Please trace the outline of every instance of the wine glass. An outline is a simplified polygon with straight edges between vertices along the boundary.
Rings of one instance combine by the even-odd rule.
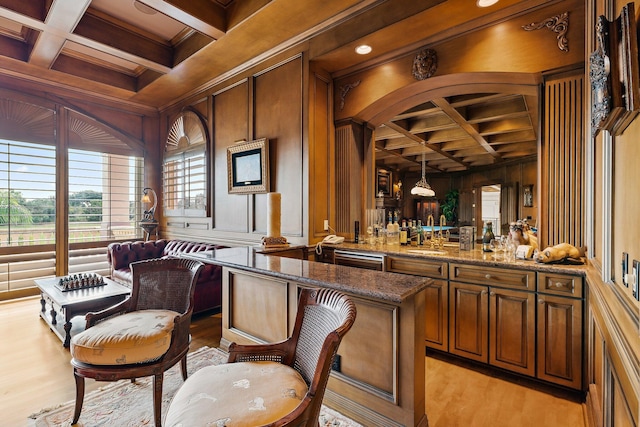
[[[496,253],[499,247],[499,243],[498,239],[494,238],[495,239],[491,239],[490,242],[489,246],[491,250],[495,253]]]
[[[498,237],[498,249],[503,259],[506,257],[507,245],[507,237],[503,235]]]

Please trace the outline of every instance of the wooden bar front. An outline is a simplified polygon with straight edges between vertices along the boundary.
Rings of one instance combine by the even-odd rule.
[[[306,287],[326,287],[339,290],[353,299],[357,308],[356,322],[344,338],[338,351],[339,367],[332,372],[325,395],[324,404],[365,425],[406,426],[428,426],[425,410],[425,360],[424,337],[425,311],[424,290],[432,279],[421,278],[278,257],[246,252],[236,259],[224,256],[221,251],[242,253],[238,248],[220,251],[208,261],[223,265],[222,348],[226,349],[231,342],[250,344],[283,340],[291,333],[295,318],[299,289]]]

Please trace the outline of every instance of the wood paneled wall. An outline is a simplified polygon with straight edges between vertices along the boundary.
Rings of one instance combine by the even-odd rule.
[[[549,246],[564,242],[579,247],[583,245],[584,215],[584,202],[583,198],[584,186],[584,174],[585,126],[583,113],[584,107],[584,79],[581,70],[570,74],[549,78],[545,81],[543,130],[541,156],[541,193],[542,213],[539,226],[539,236],[541,247]]]
[[[312,69],[310,74],[309,85],[309,200],[309,243],[316,241],[333,232],[324,230],[324,220],[328,219],[330,224],[335,224],[335,176],[334,172],[335,164],[334,135],[332,123],[332,90],[331,77]]]
[[[362,125],[352,122],[336,125],[336,139],[335,143],[336,161],[336,181],[338,185],[336,189],[336,223],[334,227],[337,232],[349,238],[353,238],[354,221],[363,219],[364,194],[366,186],[364,184],[364,143],[365,133]]]
[[[206,114],[212,137],[209,153],[212,181],[210,190],[211,218],[167,218],[163,236],[169,238],[185,238],[216,242],[228,245],[258,244],[267,231],[267,194],[228,194],[227,148],[239,142],[263,138],[268,139],[270,178],[269,191],[282,194],[281,234],[292,244],[307,243],[308,156],[305,110],[307,64],[301,54],[295,54],[273,65],[256,68],[251,74],[207,94],[203,94],[189,105],[200,105],[203,114],[202,103],[210,105],[210,114]],[[190,229],[179,224],[211,223],[210,228]],[[325,86],[323,102],[328,103],[329,89]],[[328,164],[322,173],[326,176]],[[325,128],[329,119],[325,118]]]

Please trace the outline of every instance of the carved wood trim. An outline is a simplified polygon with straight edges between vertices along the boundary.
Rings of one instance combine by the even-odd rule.
[[[533,22],[522,27],[525,31],[531,31],[543,28],[547,28],[557,34],[557,42],[558,48],[562,51],[568,52],[569,50],[568,41],[566,35],[569,25],[569,12],[564,12],[564,13],[550,17],[538,23]]]
[[[339,109],[343,111],[345,104],[345,99],[350,90],[356,87],[360,84],[361,80],[357,80],[357,81],[340,86],[339,90],[340,92]]]

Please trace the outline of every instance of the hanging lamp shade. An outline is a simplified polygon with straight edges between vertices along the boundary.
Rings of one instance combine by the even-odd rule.
[[[422,159],[421,163],[422,167],[422,174],[421,178],[415,185],[411,190],[411,194],[423,197],[435,197],[435,192],[426,180],[425,173],[425,165],[424,152],[422,155]]]

